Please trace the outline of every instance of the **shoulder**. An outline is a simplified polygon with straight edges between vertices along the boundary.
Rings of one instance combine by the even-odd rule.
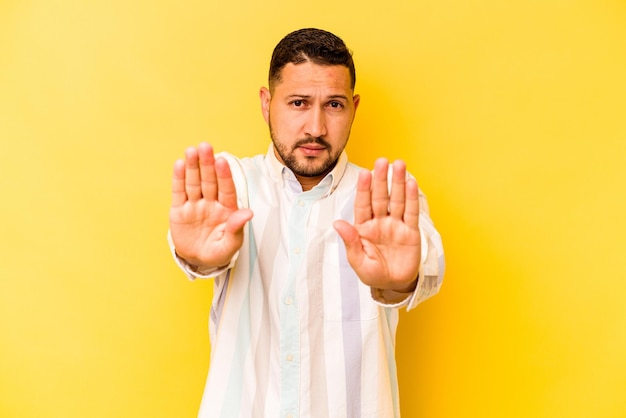
[[[240,158],[230,153],[226,152],[221,152],[216,154],[216,158],[221,157],[227,160],[232,171],[239,171],[243,171],[247,176],[251,172],[262,169],[264,163],[265,155],[261,154],[250,157],[246,157]]]

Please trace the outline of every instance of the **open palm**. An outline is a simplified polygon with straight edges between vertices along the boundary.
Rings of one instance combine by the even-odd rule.
[[[218,267],[228,264],[243,243],[243,225],[252,218],[252,212],[248,209],[238,209],[237,204],[237,196],[232,175],[227,161],[221,158],[215,159],[210,144],[203,143],[197,148],[188,148],[184,160],[179,160],[175,163],[172,184],[172,202],[169,219],[171,236],[178,255],[191,264],[204,267]]]
[[[414,179],[407,179],[405,163],[397,160],[393,165],[391,192],[388,186],[388,162],[382,158],[376,161],[373,175],[368,171],[361,172],[359,176],[355,201],[355,213],[354,226],[343,220],[335,222],[334,226],[346,245],[348,261],[363,283],[375,288],[402,291],[414,285],[419,270],[421,251],[421,240],[419,228],[419,211],[418,188]]]

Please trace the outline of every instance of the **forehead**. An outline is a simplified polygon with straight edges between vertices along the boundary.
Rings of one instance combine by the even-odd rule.
[[[341,90],[343,92],[351,91],[351,78],[350,73],[347,67],[342,65],[320,65],[308,61],[298,64],[288,63],[281,71],[280,81],[275,86],[276,91],[288,92],[292,90],[305,89],[309,88],[314,89]]]

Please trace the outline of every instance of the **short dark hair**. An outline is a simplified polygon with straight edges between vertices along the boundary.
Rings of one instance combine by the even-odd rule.
[[[271,58],[269,73],[269,87],[272,92],[274,86],[281,81],[281,70],[289,63],[298,64],[309,61],[319,65],[342,65],[348,68],[351,78],[351,86],[353,90],[356,82],[355,68],[351,52],[340,38],[328,31],[312,28],[305,28],[293,32],[287,35],[276,45]]]

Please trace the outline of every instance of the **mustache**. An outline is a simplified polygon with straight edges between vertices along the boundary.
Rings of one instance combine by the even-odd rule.
[[[294,149],[307,144],[311,144],[313,143],[321,145],[325,147],[326,148],[330,149],[331,147],[330,143],[329,143],[321,137],[310,137],[309,135],[309,137],[299,140],[295,143],[293,147]]]

